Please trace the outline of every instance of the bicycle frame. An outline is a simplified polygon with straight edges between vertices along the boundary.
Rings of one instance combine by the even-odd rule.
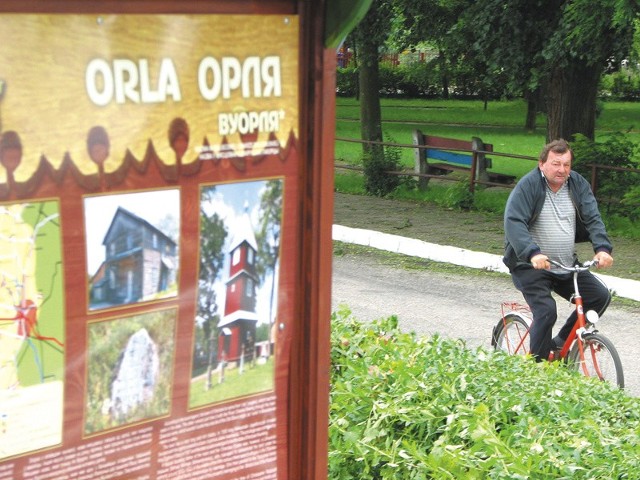
[[[596,377],[601,380],[606,380],[616,385],[620,388],[624,388],[624,375],[620,358],[612,342],[596,330],[595,325],[598,320],[598,315],[595,311],[589,312],[584,312],[584,302],[579,290],[578,281],[579,273],[587,270],[596,263],[592,261],[571,267],[567,267],[551,262],[560,268],[573,273],[573,282],[574,292],[571,299],[575,306],[576,320],[567,339],[559,351],[550,353],[548,361],[561,360],[569,363],[586,377]],[[529,335],[531,326],[533,322],[531,311],[528,305],[515,302],[502,302],[502,317],[494,328],[492,334],[492,344],[495,348],[514,355],[529,355]]]
[[[584,348],[581,336],[578,332],[582,332],[586,327],[586,316],[584,311],[583,300],[578,288],[578,275],[579,271],[588,269],[588,267],[572,267],[574,288],[573,302],[575,305],[575,310],[577,314],[577,318],[575,323],[562,348],[559,353],[559,357],[563,359],[567,357],[570,348],[574,340],[578,339],[578,347],[583,370],[586,376],[587,372],[584,362]],[[563,266],[553,262],[553,263],[563,268]]]
[[[577,316],[576,321],[559,354],[559,358],[563,359],[567,357],[570,348],[574,340],[578,340],[578,348],[581,366],[585,376],[589,376],[585,361],[585,353],[582,338],[586,331],[587,325],[582,296],[579,291],[578,282],[578,275],[580,271],[585,271],[598,262],[594,261],[589,261],[580,266],[566,267],[554,261],[549,261],[553,264],[564,270],[573,272],[574,293],[573,300]],[[599,377],[603,376],[598,367],[598,363],[594,356],[594,366]]]
[[[587,325],[582,296],[579,291],[578,280],[578,275],[580,271],[585,271],[595,264],[594,260],[583,264],[571,267],[567,267],[551,260],[551,263],[562,269],[573,273],[574,293],[572,300],[575,306],[577,317],[576,321],[571,331],[558,354],[552,359],[566,359],[573,343],[577,339],[582,340],[582,334],[586,331]],[[528,317],[532,322],[531,312],[529,307],[516,302],[503,302],[502,307],[502,318],[504,319],[507,312],[512,312],[524,317]],[[586,368],[584,364],[584,347],[582,341],[578,341],[578,347],[584,373],[587,374]],[[521,349],[530,332],[527,330],[526,334],[518,339],[518,343],[515,347],[515,351]],[[507,339],[508,343],[511,340]]]

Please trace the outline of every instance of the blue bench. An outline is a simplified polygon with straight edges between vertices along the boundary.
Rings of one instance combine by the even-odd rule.
[[[473,151],[493,152],[493,145],[483,143],[481,139],[475,137],[470,141],[425,135],[419,130],[413,130],[413,144],[422,148],[415,148],[415,172],[426,176],[419,179],[420,187],[426,186],[430,177],[447,175],[456,171],[470,173],[474,156]],[[491,159],[486,157],[485,153],[476,153],[476,159],[475,180],[499,184],[511,184],[516,177],[486,170],[492,167]]]

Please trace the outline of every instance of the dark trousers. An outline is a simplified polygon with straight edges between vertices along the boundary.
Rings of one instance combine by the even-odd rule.
[[[531,354],[539,360],[548,358],[552,345],[552,331],[557,319],[557,306],[552,294],[552,291],[568,301],[574,292],[573,277],[572,273],[557,275],[547,270],[538,270],[531,268],[518,268],[511,272],[513,282],[517,289],[521,291],[533,314],[533,321],[530,331],[530,338]],[[578,273],[578,287],[584,303],[584,310],[594,310],[602,315],[610,303],[611,295],[609,290],[604,283],[588,271]],[[559,333],[560,338],[567,339],[575,322],[577,317],[575,309],[568,318]]]

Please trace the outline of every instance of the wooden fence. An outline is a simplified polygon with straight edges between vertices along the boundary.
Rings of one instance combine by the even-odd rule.
[[[476,184],[491,187],[499,187],[514,188],[515,182],[511,184],[488,181],[478,176],[476,167],[484,156],[501,157],[527,161],[538,161],[538,157],[527,156],[510,153],[496,152],[491,150],[475,149],[446,148],[434,145],[427,145],[405,144],[336,137],[336,141],[348,142],[402,148],[438,150],[452,152],[458,152],[470,155],[472,159],[468,174],[469,188],[471,193],[475,192]],[[414,170],[392,171],[385,172],[391,175],[410,176],[419,179],[426,179],[435,178],[450,181],[461,181],[466,176],[451,176],[447,175],[421,172],[417,165]],[[591,175],[590,182],[592,190],[596,195],[598,184],[598,170],[610,170],[628,172],[640,174],[640,169],[610,166],[598,164],[587,164],[591,169]],[[336,164],[335,168],[363,171],[363,168]],[[426,182],[419,182],[426,189]]]
[[[532,161],[537,161],[537,158],[513,154],[504,153],[481,149],[473,149],[453,148],[436,145],[405,144],[377,141],[367,141],[365,140],[337,137],[336,141],[350,142],[363,144],[378,145],[386,147],[408,148],[422,150],[430,150],[462,153],[471,156],[470,166],[466,169],[456,168],[463,174],[454,176],[441,173],[429,173],[429,171],[421,171],[417,161],[414,170],[393,171],[385,172],[391,175],[408,176],[427,180],[432,178],[450,181],[459,181],[468,177],[470,190],[473,194],[477,185],[500,187],[514,187],[512,185],[501,182],[489,181],[478,175],[478,164],[482,161],[487,154],[496,157],[506,157],[523,160]],[[357,167],[340,165],[336,165],[337,168],[362,171],[364,169]],[[426,188],[428,182],[419,182],[422,189]]]

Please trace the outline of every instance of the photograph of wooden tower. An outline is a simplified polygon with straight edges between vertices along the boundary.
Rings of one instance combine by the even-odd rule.
[[[281,178],[210,185],[201,188],[198,300],[194,329],[192,357],[192,373],[189,404],[194,407],[273,390],[276,343],[272,332],[278,312],[278,293],[280,246],[284,183]]]
[[[255,348],[256,328],[258,317],[256,310],[256,287],[258,280],[256,269],[256,262],[258,247],[248,211],[248,205],[245,204],[245,211],[236,225],[231,226],[232,239],[228,253],[229,259],[229,269],[226,284],[224,313],[218,325],[218,362],[237,362],[243,357],[253,357]]]

